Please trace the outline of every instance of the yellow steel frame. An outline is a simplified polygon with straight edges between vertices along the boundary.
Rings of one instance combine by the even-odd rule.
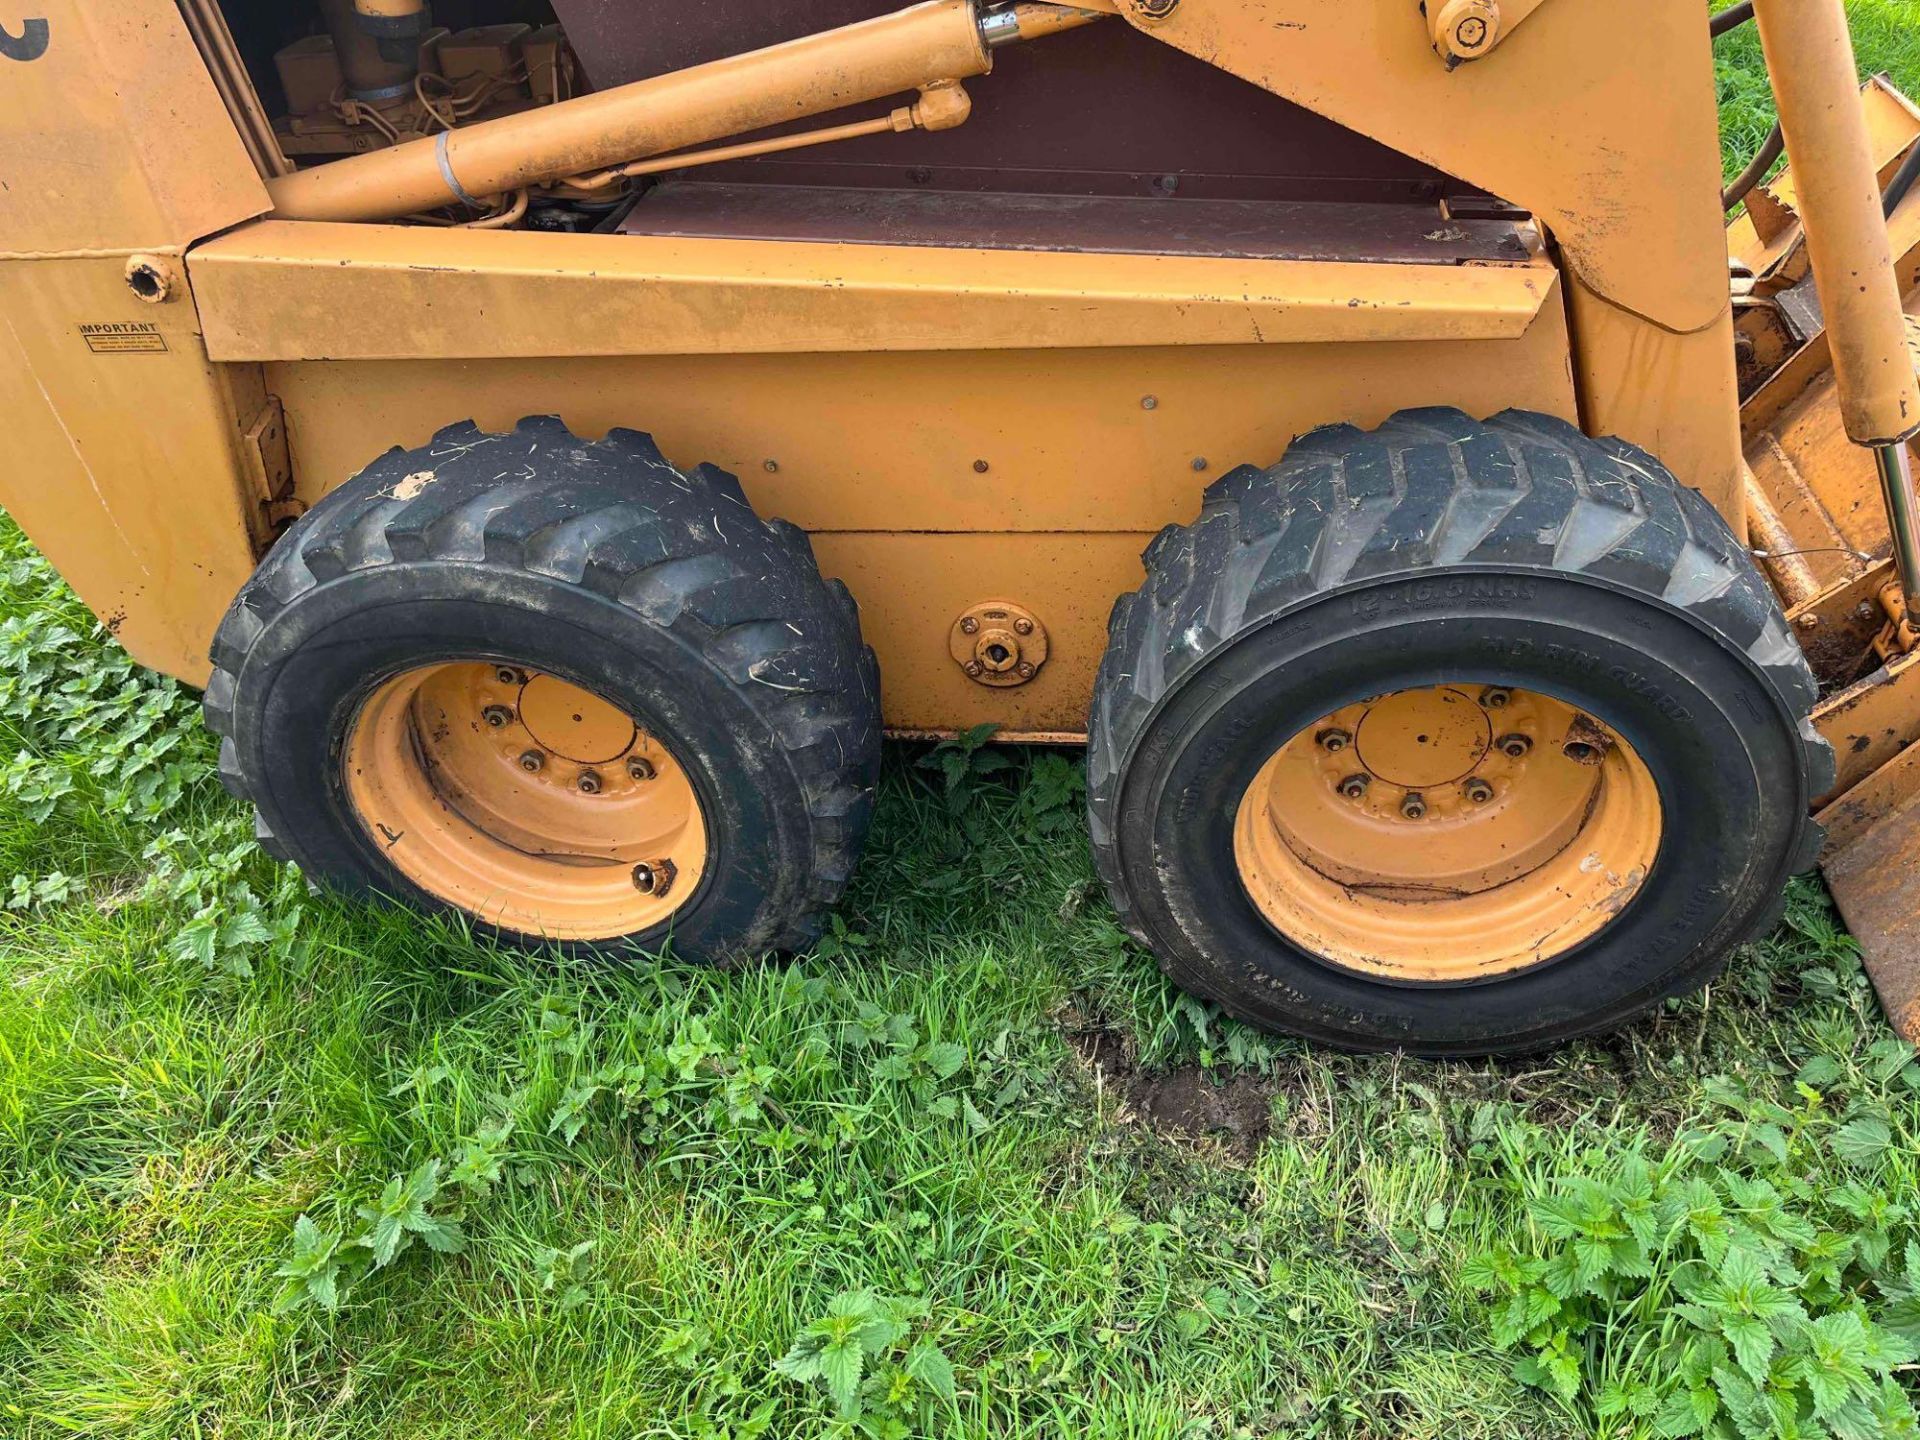
[[[1544,3],[1481,58],[1449,70],[1414,0],[1118,0],[1125,22],[1515,202],[1542,217],[1552,249],[1497,267],[1328,265],[477,233],[259,220],[273,202],[172,0],[44,0],[54,42],[36,63],[0,65],[0,138],[12,185],[0,198],[0,400],[13,420],[0,497],[140,659],[193,681],[204,676],[206,639],[256,553],[274,461],[258,445],[271,395],[284,407],[299,495],[310,502],[379,450],[470,414],[491,425],[552,408],[588,434],[621,423],[656,429],[678,460],[712,459],[742,471],[758,503],[814,530],[824,562],[853,581],[886,669],[889,723],[938,730],[993,718],[1023,733],[1078,732],[1112,596],[1137,582],[1139,544],[1162,524],[1191,519],[1206,481],[1238,461],[1272,461],[1295,432],[1331,420],[1375,421],[1406,405],[1528,406],[1647,444],[1739,524],[1743,506],[1708,38],[1696,10],[1664,0]],[[992,595],[1034,603],[1054,637],[1053,657],[1031,686],[989,691],[966,681],[945,652],[952,616]],[[135,251],[183,270],[164,303],[146,304],[123,281]]]

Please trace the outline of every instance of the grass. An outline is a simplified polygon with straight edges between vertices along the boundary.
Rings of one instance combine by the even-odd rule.
[[[1610,1039],[1521,1065],[1439,1065],[1329,1054],[1249,1033],[1173,991],[1115,927],[1078,836],[1078,760],[1010,751],[950,792],[912,748],[892,751],[870,853],[833,935],[809,958],[718,973],[680,965],[585,971],[498,952],[457,931],[316,897],[249,848],[248,820],[217,788],[191,696],[132,671],[14,530],[0,530],[0,721],[15,752],[0,795],[0,875],[20,874],[0,927],[0,1434],[17,1437],[802,1437],[844,1429],[829,1372],[856,1351],[873,1385],[859,1422],[870,1435],[1499,1437],[1652,1436],[1706,1392],[1728,1425],[1772,1395],[1834,1401],[1817,1423],[1895,1436],[1911,1359],[1920,1066],[1889,1033],[1821,890],[1802,881],[1779,934],[1743,954],[1720,985]],[[1920,89],[1920,35],[1905,4],[1858,3],[1864,57]],[[1764,127],[1747,40],[1722,65],[1735,139]],[[352,1244],[366,1206],[411,1244],[380,1269]],[[1736,1301],[1705,1287],[1734,1255],[1759,1267]],[[339,1308],[307,1302],[333,1281]]]

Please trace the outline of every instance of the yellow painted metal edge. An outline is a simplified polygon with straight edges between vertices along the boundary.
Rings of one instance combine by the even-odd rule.
[[[535,233],[264,221],[200,245],[187,257],[209,356],[222,361],[994,349],[1518,338],[1555,295],[1558,281],[1550,262],[1460,266],[1280,261]]]

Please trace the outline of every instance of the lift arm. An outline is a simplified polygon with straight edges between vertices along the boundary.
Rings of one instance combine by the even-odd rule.
[[[927,90],[990,72],[993,48],[1083,25],[1103,17],[1098,9],[1030,2],[987,11],[971,0],[931,0],[893,14],[526,112],[338,161],[268,182],[276,219],[338,221],[390,220],[463,202],[471,205],[525,186],[545,184],[918,89]]]
[[[1842,0],[1756,0],[1755,8],[1796,183],[1815,282],[1824,307],[1844,423],[1850,440],[1875,451],[1907,616],[1920,615],[1920,526],[1908,443],[1920,430],[1920,390],[1907,341],[1906,323],[1864,114],[1858,103],[1856,60]]]

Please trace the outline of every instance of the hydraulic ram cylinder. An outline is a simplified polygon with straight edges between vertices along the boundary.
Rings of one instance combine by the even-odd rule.
[[[805,38],[291,174],[268,182],[276,219],[336,221],[388,220],[497,195],[914,90],[922,86],[986,74],[992,66],[973,0],[933,0],[906,10]]]
[[[1920,388],[1907,342],[1905,321],[1859,87],[1854,51],[1842,0],[1756,0],[1755,9],[1776,95],[1818,292],[1826,315],[1845,428],[1853,442],[1874,449],[1902,442],[1920,431]]]

